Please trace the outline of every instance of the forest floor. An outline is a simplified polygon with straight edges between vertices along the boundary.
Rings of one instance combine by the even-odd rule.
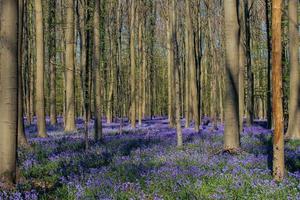
[[[0,191],[0,199],[130,199],[281,199],[300,199],[300,143],[294,142],[288,142],[285,149],[286,169],[286,177],[283,182],[278,184],[272,180],[272,144],[271,131],[265,129],[262,122],[257,122],[255,126],[246,128],[241,138],[243,152],[233,155],[221,152],[223,144],[223,125],[219,125],[217,130],[213,129],[211,125],[201,126],[201,133],[195,133],[192,128],[183,129],[184,148],[176,148],[176,131],[168,127],[167,119],[163,118],[142,121],[143,125],[134,130],[125,122],[122,135],[119,131],[119,123],[103,124],[104,136],[104,143],[95,143],[92,139],[92,124],[90,124],[90,149],[86,152],[84,146],[83,121],[78,118],[77,123],[78,132],[71,134],[64,134],[62,126],[62,119],[59,119],[59,124],[55,127],[47,125],[48,133],[50,137],[45,139],[35,138],[37,132],[36,125],[26,126],[26,133],[32,146],[31,150],[19,149],[18,158],[19,183],[14,191]]]

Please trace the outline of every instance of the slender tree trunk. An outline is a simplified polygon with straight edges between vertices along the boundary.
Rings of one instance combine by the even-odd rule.
[[[141,75],[142,83],[141,82],[142,86],[142,116],[145,117],[146,113],[146,88],[147,72],[147,58],[146,60],[147,55],[146,48],[146,44],[144,44],[142,48],[142,71]]]
[[[267,56],[267,65],[268,63],[267,70],[267,123],[268,121],[267,125],[269,129],[272,127],[272,112],[271,93],[271,67],[272,69],[271,62],[271,39],[270,32],[269,13],[269,0],[265,0],[265,11],[266,17],[265,15],[266,24],[267,42],[267,47],[268,51]]]
[[[56,40],[56,20],[55,22],[56,16],[56,2],[54,1],[50,3],[49,2],[49,7],[50,11],[49,12],[49,33],[49,42],[50,40],[49,49],[49,55],[50,75],[50,119],[51,125],[56,125],[57,121],[56,114]]]
[[[134,44],[135,38],[135,31],[134,27],[135,23],[135,11],[136,9],[135,4],[135,0],[131,0],[130,11],[130,54],[131,74],[131,107],[130,112],[131,110],[130,119],[132,128],[136,128],[136,77],[135,73],[136,69],[135,56],[135,48]]]
[[[139,83],[138,100],[138,117],[139,125],[142,125],[142,120],[143,116],[142,111],[142,101],[143,79],[142,75],[143,57],[143,37],[142,22],[142,18],[143,17],[139,16],[138,27],[138,45],[139,59],[138,57],[139,65]],[[141,2],[139,5],[139,9],[141,9]]]
[[[189,52],[188,56],[189,60],[189,64],[190,70],[189,69],[190,79],[190,89],[192,109],[193,116],[195,123],[195,131],[198,132],[199,130],[200,123],[199,110],[199,101],[197,91],[197,82],[196,69],[195,56],[194,39],[192,25],[190,13],[190,8],[189,1],[186,0],[186,15],[187,19],[186,23],[187,23],[188,34]]]
[[[90,60],[90,54],[89,50],[91,46],[91,28],[87,27],[89,28],[86,31],[86,51],[87,49],[86,56],[86,62],[85,67],[83,72],[84,82],[83,88],[84,94],[84,105],[85,111],[84,122],[85,120],[84,127],[85,149],[87,151],[89,147],[89,143],[88,138],[89,131],[88,127],[89,123],[89,117],[90,103],[89,96],[90,98],[89,91],[90,84],[89,77],[90,79],[89,72],[91,58]],[[86,15],[86,24],[87,24],[91,23],[91,19],[92,19],[90,10],[87,10]],[[91,7],[91,3],[89,0],[86,5],[89,9]]]
[[[114,59],[113,45],[114,41],[112,40],[116,39],[113,37],[114,33],[113,26],[112,28],[113,24],[111,21],[110,24],[108,28],[110,36],[109,41],[109,71],[108,69],[109,77],[108,91],[107,110],[107,122],[108,124],[112,123],[113,119],[113,100],[114,90],[115,76],[114,61],[113,63]],[[112,6],[111,4],[111,9],[113,9]],[[112,13],[111,15],[113,15]],[[112,2],[111,3],[112,5]]]
[[[1,113],[0,122],[0,127],[1,131],[0,138],[0,158],[1,162],[0,167],[0,182],[10,184],[15,183],[16,177],[16,163],[17,135],[18,103],[17,101],[18,97],[18,41],[18,0],[4,0],[0,2],[0,41],[0,73],[0,86],[1,84],[0,93],[0,109]]]
[[[80,74],[81,92],[82,112],[82,116],[83,118],[85,114],[84,103],[84,89],[83,91],[84,85],[84,79],[83,72],[85,68],[86,60],[86,47],[85,28],[85,15],[86,17],[84,6],[85,8],[85,3],[83,2],[78,2],[76,10],[77,14],[79,31],[80,47]]]
[[[237,8],[237,4],[236,0],[226,0],[226,3],[224,0],[225,24],[225,38],[226,60],[226,78],[225,109],[225,120],[224,143],[224,150],[234,150],[240,148],[239,119],[238,94],[239,58],[239,30]]]
[[[245,12],[244,5],[243,1],[241,1],[239,11],[240,32],[239,51],[239,120],[240,132],[244,131],[243,130],[244,106],[245,104],[245,75],[244,77],[245,73],[245,44],[244,46],[245,40]]]
[[[190,21],[189,9],[189,1],[187,0],[185,0],[186,11],[185,22],[186,20],[185,27],[185,117],[186,121],[185,126],[187,129],[190,125],[190,68],[190,63],[189,48],[190,50],[189,41],[189,31],[188,21]]]
[[[167,27],[167,38],[168,60],[168,115],[169,123],[170,127],[174,127],[175,122],[174,109],[174,85],[175,87],[174,80],[174,53],[173,49],[174,49],[173,37],[172,35],[174,27],[172,25],[172,15],[171,11],[172,12],[171,8],[169,8],[169,16]],[[167,5],[170,7],[171,7],[171,5]]]
[[[66,89],[66,108],[65,131],[68,132],[72,132],[76,130],[75,121],[75,102],[74,71],[75,67],[74,66],[74,42],[75,44],[74,37],[74,1],[72,0],[67,0],[65,1],[66,5],[66,28],[65,32],[66,36],[65,35],[66,43],[65,69]]]
[[[244,0],[244,4],[245,26],[245,44],[246,42],[245,49],[246,61],[247,75],[248,85],[247,92],[248,90],[247,97],[247,121],[247,125],[249,126],[253,124],[254,118],[254,75],[252,70],[251,61],[251,48],[250,44],[251,40],[250,23],[249,3],[250,3],[250,5],[252,0]]]
[[[100,139],[101,141],[102,139],[102,119],[101,90],[101,85],[100,64],[100,53],[101,49],[100,44],[100,0],[96,0],[95,2],[94,21],[94,76],[93,74],[94,80],[94,97],[95,117],[95,135],[94,137],[96,141]]]
[[[35,27],[33,21],[34,23],[33,17],[34,19],[34,14],[33,12],[29,12],[30,18],[31,19],[30,22],[29,27],[30,33],[29,52],[30,50],[30,72],[31,70],[30,79],[30,124],[32,124],[35,113],[35,106],[33,105],[36,105],[34,96],[35,96],[36,91],[35,90],[35,86],[36,74],[35,70],[36,64],[35,59],[36,57],[34,49],[35,45]],[[33,9],[32,3],[33,5],[33,1],[32,0],[29,6],[30,8],[28,9]]]
[[[22,92],[23,84],[22,72],[23,66],[23,47],[24,49],[23,42],[23,29],[24,9],[24,4],[23,0],[18,0],[19,4],[19,8],[18,12],[19,12],[18,32],[18,81],[18,144],[25,147],[28,147],[29,145],[26,138],[25,133],[24,127],[23,110],[23,90]]]
[[[298,21],[298,17],[297,13],[298,7],[298,0],[289,0],[288,6],[289,16],[289,43],[290,65],[290,88],[289,111],[289,118],[288,129],[286,135],[287,138],[294,139],[300,139],[300,71],[298,63],[298,59],[299,51],[298,52],[299,44]]]
[[[273,104],[273,115],[275,127],[274,131],[273,146],[273,176],[276,181],[282,181],[284,174],[284,150],[283,127],[283,118],[282,95],[282,46],[281,41],[282,37],[281,28],[282,6],[282,0],[273,0],[272,5],[272,64],[273,70],[272,70]]]
[[[176,23],[176,5],[175,0],[171,0],[169,10],[170,8],[170,19],[171,33],[172,48],[171,51],[172,51],[174,56],[173,57],[174,68],[173,72],[175,77],[174,81],[175,87],[175,112],[176,120],[175,118],[176,124],[177,142],[177,146],[179,147],[183,146],[182,130],[181,125],[180,104],[180,81],[179,76],[180,78],[179,55],[179,49],[178,45],[177,40]]]
[[[45,67],[44,58],[44,43],[43,22],[42,1],[40,0],[35,0],[35,6],[36,38],[36,113],[37,117],[38,135],[40,137],[47,137],[46,131],[45,112],[45,106],[44,77],[44,65]]]

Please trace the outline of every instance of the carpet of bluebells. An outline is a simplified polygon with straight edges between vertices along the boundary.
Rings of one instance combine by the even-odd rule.
[[[220,124],[215,128],[210,124],[202,126],[199,133],[194,132],[193,127],[183,129],[184,148],[176,148],[176,134],[175,129],[169,129],[167,118],[156,118],[143,121],[143,124],[133,131],[126,121],[120,134],[120,123],[107,124],[103,122],[104,142],[93,142],[93,123],[90,124],[90,151],[85,151],[83,131],[83,120],[77,119],[77,132],[70,134],[63,133],[63,120],[59,117],[57,126],[53,127],[47,121],[47,129],[50,137],[45,139],[36,138],[36,124],[26,126],[26,134],[32,147],[31,149],[19,149],[18,156],[18,169],[19,183],[14,191],[0,191],[0,199],[25,199],[29,200],[42,199],[168,199],[283,199],[300,199],[300,142],[286,142],[285,154],[286,164],[286,177],[282,183],[277,183],[272,180],[272,132],[264,128],[264,122],[258,122],[252,127],[246,127],[241,137],[242,152],[234,155],[222,152],[224,126]]]

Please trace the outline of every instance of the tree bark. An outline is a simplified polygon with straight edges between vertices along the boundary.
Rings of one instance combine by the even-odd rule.
[[[193,117],[195,124],[195,131],[198,132],[199,130],[200,123],[199,110],[199,101],[197,91],[197,79],[196,72],[195,53],[193,31],[190,13],[190,8],[189,1],[185,0],[186,6],[186,15],[187,19],[186,24],[187,22],[188,36],[189,50],[188,54],[190,73],[190,94]]]
[[[23,86],[22,70],[23,68],[23,47],[24,49],[23,40],[23,30],[24,10],[24,4],[23,0],[18,0],[19,4],[19,8],[18,13],[19,11],[18,34],[18,83],[18,143],[20,146],[27,147],[29,146],[25,135],[24,124],[24,120],[23,115],[24,111],[23,102],[23,90],[22,92]]]
[[[74,37],[74,1],[72,0],[66,0],[66,25],[65,36],[66,42],[65,71],[65,77],[66,81],[65,85],[66,89],[66,99],[65,130],[67,132],[72,132],[76,130],[75,121],[75,105],[74,72],[74,42],[75,44]]]
[[[239,124],[240,132],[244,131],[243,130],[244,107],[245,103],[245,57],[245,12],[244,5],[243,1],[242,1],[239,6],[240,6],[239,11],[239,16],[240,32],[239,51]]]
[[[286,135],[287,138],[292,139],[300,139],[300,71],[298,63],[298,50],[299,44],[298,21],[298,17],[297,13],[298,5],[298,0],[289,0],[288,6],[289,20],[289,43],[290,65],[290,88],[289,111],[289,118],[288,129]]]
[[[240,148],[239,119],[239,109],[238,92],[239,60],[239,30],[237,8],[237,4],[236,0],[226,0],[226,3],[224,0],[225,25],[225,38],[226,60],[226,77],[225,85],[226,83],[225,96],[225,120],[224,143],[224,149],[227,150],[236,149]]]
[[[43,24],[43,20],[42,1],[40,0],[35,0],[35,6],[36,38],[36,112],[37,118],[38,136],[41,137],[47,137],[46,129],[45,114],[45,104],[44,79],[44,69],[45,65],[44,60],[44,37]]]
[[[267,127],[270,129],[272,126],[272,112],[271,93],[271,67],[272,69],[271,60],[271,49],[272,51],[271,42],[270,30],[269,15],[269,0],[265,0],[265,11],[266,17],[265,15],[266,24],[267,42],[267,47],[268,51],[267,56],[267,94]]]
[[[136,10],[135,4],[135,0],[131,0],[130,11],[130,60],[131,70],[130,74],[131,78],[131,100],[130,119],[132,128],[136,128],[136,77],[135,73],[136,69],[135,56],[135,47],[134,43],[135,39],[135,31],[134,27],[135,23],[135,8]]]
[[[254,75],[252,70],[251,57],[251,50],[250,41],[251,43],[250,21],[249,4],[251,5],[252,0],[244,0],[244,16],[245,28],[244,26],[245,34],[245,50],[246,62],[248,87],[247,90],[248,91],[247,96],[247,110],[247,124],[248,126],[253,125],[254,119]]]
[[[139,63],[139,81],[138,100],[138,119],[139,125],[142,125],[142,120],[143,116],[142,109],[142,105],[143,99],[142,99],[143,81],[142,67],[143,65],[143,33],[142,16],[139,15],[141,14],[138,14],[139,18],[138,16],[138,49],[139,55],[138,59]],[[139,3],[139,9],[141,9],[141,3]],[[141,13],[141,10],[138,12]]]
[[[170,127],[174,127],[175,123],[174,108],[174,64],[174,54],[173,50],[174,48],[172,32],[173,34],[173,28],[171,22],[172,21],[171,16],[171,10],[169,7],[168,11],[169,10],[167,26],[167,40],[168,60],[168,113],[169,125]],[[171,5],[167,5],[170,7],[171,7]]]
[[[94,82],[94,97],[95,117],[95,133],[94,137],[95,141],[102,140],[102,119],[101,90],[101,85],[100,64],[100,53],[101,49],[100,44],[100,0],[96,0],[95,2],[94,19],[94,76],[93,74]]]
[[[272,73],[272,77],[273,99],[273,115],[275,127],[274,129],[273,148],[273,176],[276,181],[282,181],[284,176],[284,150],[283,127],[283,118],[282,95],[282,46],[281,42],[282,36],[281,30],[282,4],[282,0],[273,0],[272,5],[272,68],[273,66]]]
[[[16,177],[16,163],[17,135],[18,103],[17,101],[18,97],[18,41],[18,0],[4,0],[0,2],[0,41],[0,86],[0,110],[1,114],[0,121],[0,127],[1,131],[0,138],[0,158],[1,162],[0,167],[0,181],[6,184],[10,184],[15,183]]]
[[[54,1],[50,3],[49,4],[49,31],[49,55],[50,75],[50,121],[51,125],[56,125],[57,121],[56,116],[56,63],[55,65],[56,59],[56,13],[56,2]]]
[[[171,33],[171,38],[173,49],[170,50],[173,51],[173,58],[174,68],[173,72],[175,77],[174,81],[175,87],[175,116],[176,126],[177,142],[177,146],[182,148],[183,144],[182,131],[181,125],[180,104],[180,81],[179,76],[180,78],[179,58],[179,49],[177,40],[177,36],[178,32],[176,32],[176,5],[175,0],[171,0],[169,10],[170,8],[170,24],[172,32]]]
[[[187,0],[185,2],[186,9],[185,18],[186,23],[185,21],[185,119],[186,121],[185,126],[187,129],[190,125],[190,68],[190,58],[189,53],[190,49],[189,42],[189,28],[188,21],[190,21],[189,8],[189,1]]]

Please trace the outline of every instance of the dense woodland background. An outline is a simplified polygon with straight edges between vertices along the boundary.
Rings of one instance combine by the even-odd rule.
[[[121,135],[129,122],[133,131],[138,130],[149,120],[154,120],[162,116],[168,116],[168,127],[176,129],[178,147],[184,146],[183,129],[193,127],[196,133],[201,134],[207,125],[212,125],[211,130],[220,130],[220,125],[225,124],[223,151],[233,154],[243,153],[239,134],[258,123],[264,123],[267,129],[274,129],[273,172],[275,180],[280,181],[284,178],[284,137],[288,140],[300,140],[300,89],[298,12],[299,6],[298,0],[222,0],[55,0],[0,0],[1,24],[1,87],[6,84],[8,89],[18,88],[18,99],[13,100],[14,94],[8,98],[1,94],[3,116],[9,112],[8,104],[18,104],[18,129],[18,145],[31,148],[25,134],[26,127],[37,124],[37,137],[48,138],[47,126],[56,127],[62,125],[57,121],[63,119],[63,127],[66,134],[76,134],[79,130],[76,126],[76,119],[84,119],[85,150],[90,147],[89,132],[93,133],[93,140],[104,142],[103,125],[118,124],[118,130]],[[14,181],[16,160],[14,153],[16,145],[12,134],[0,133],[0,159],[5,160],[0,170],[1,174],[8,172],[8,179]],[[5,67],[18,61],[18,68],[6,75]],[[15,49],[15,61],[9,61],[11,54],[5,53],[5,49]],[[16,36],[13,44],[5,44],[12,34]],[[17,29],[6,23],[18,20]],[[9,118],[3,119],[0,124],[6,123],[15,116],[11,113]],[[4,130],[13,131],[13,127],[2,125]],[[18,79],[17,87],[8,86]],[[90,123],[94,124],[94,128],[89,130]],[[13,79],[9,83],[8,76]]]

